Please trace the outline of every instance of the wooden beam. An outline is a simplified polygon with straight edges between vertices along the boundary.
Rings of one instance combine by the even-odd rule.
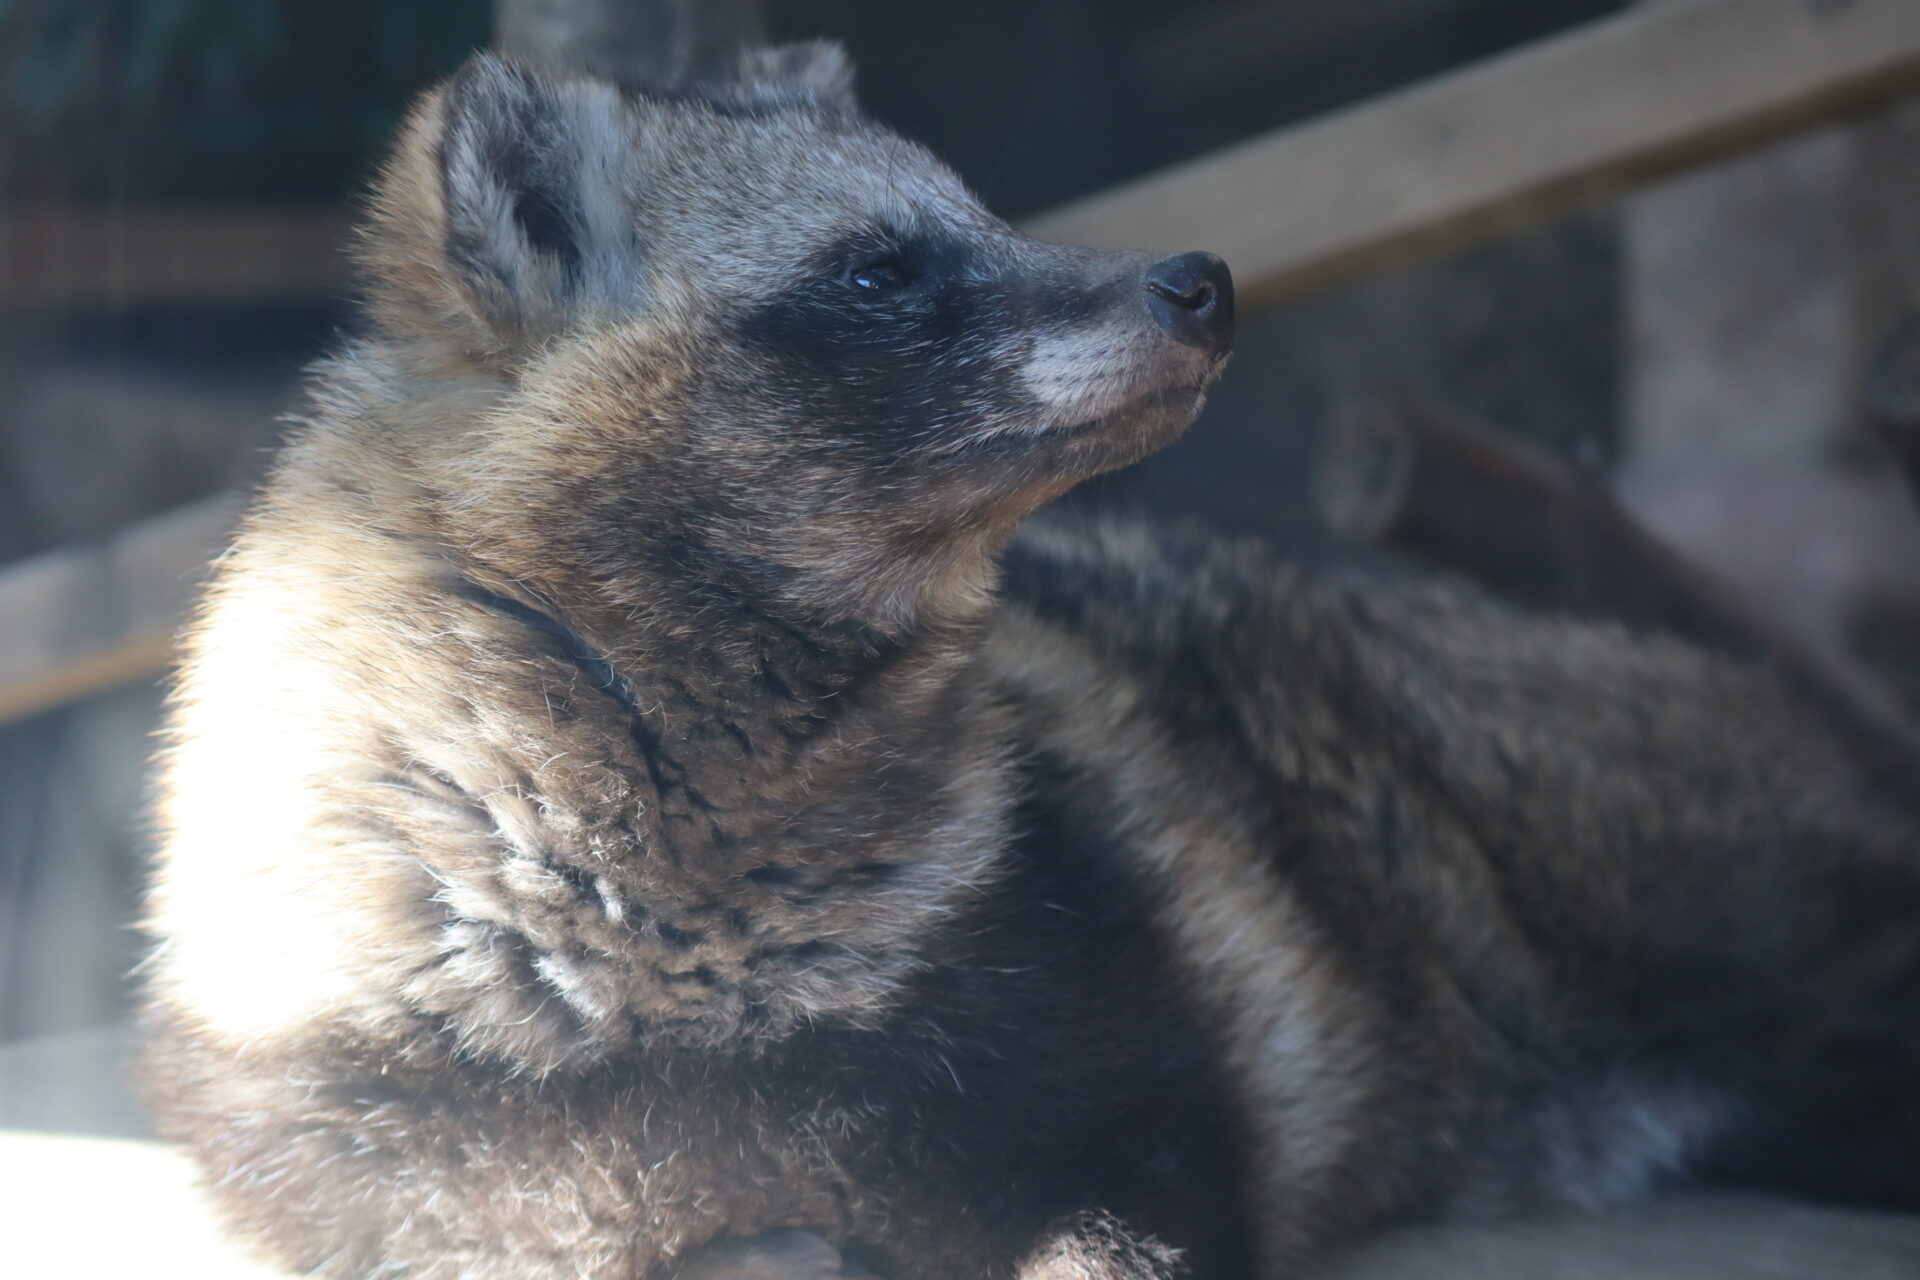
[[[155,674],[168,661],[176,631],[188,612],[195,589],[236,518],[238,500],[224,495],[142,522],[102,545],[63,548],[24,560],[0,573],[0,725]]]
[[[1639,8],[1295,128],[1257,138],[1038,217],[1027,228],[1046,239],[1108,247],[1206,248],[1230,261],[1243,302],[1259,307],[1535,225],[1657,177],[1881,104],[1920,87],[1920,4],[1910,0],[1675,0]]]
[[[345,211],[303,209],[137,208],[117,211],[34,206],[0,216],[0,307],[115,305],[154,300],[239,301],[267,298],[333,296],[344,288],[347,277],[346,237],[349,224]]]

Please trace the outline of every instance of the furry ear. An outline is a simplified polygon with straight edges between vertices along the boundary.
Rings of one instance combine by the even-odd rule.
[[[743,88],[767,96],[809,98],[823,106],[851,111],[857,110],[853,64],[844,47],[836,41],[818,40],[743,50],[736,73]]]
[[[600,82],[551,79],[497,56],[482,54],[469,61],[444,91],[438,155],[444,220],[443,249],[448,270],[484,324],[508,347],[526,346],[558,331],[582,311],[634,306],[639,289],[639,252],[625,188],[628,135],[627,110],[615,89]]]

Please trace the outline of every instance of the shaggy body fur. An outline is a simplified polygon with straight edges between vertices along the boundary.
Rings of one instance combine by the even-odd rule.
[[[1717,1163],[1893,1200],[1920,1191],[1912,1097],[1920,933],[1913,797],[1877,793],[1844,744],[1767,676],[1654,635],[1519,614],[1459,588],[1303,574],[1254,547],[1117,527],[1014,526],[1053,495],[1178,434],[1222,354],[1170,339],[1140,296],[1141,259],[1035,246],[987,216],[933,160],[857,116],[831,50],[756,54],[739,84],[637,95],[482,60],[421,107],[385,178],[367,241],[371,328],[316,372],[303,422],[218,574],[182,678],[151,911],[155,1095],[233,1223],[280,1263],[322,1275],[454,1280],[822,1275],[861,1263],[894,1278],[1285,1276],[1316,1242],[1386,1217],[1605,1202]]]

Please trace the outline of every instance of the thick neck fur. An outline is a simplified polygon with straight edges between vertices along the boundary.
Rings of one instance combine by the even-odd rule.
[[[529,648],[561,656],[622,715],[656,805],[658,851],[680,865],[753,865],[792,831],[800,792],[812,806],[834,801],[820,787],[829,778],[861,791],[896,757],[936,754],[976,716],[961,679],[977,647],[980,620],[942,621],[887,632],[861,621],[786,616],[749,596],[700,550],[677,540],[671,551],[622,573],[623,587],[645,606],[620,608],[578,600],[564,606],[483,564],[468,566],[454,590],[518,625]]]
[[[568,563],[568,538],[509,546],[463,538],[434,498],[434,427],[486,408],[485,394],[452,393],[422,422],[382,422],[378,396],[346,395],[378,362],[364,352],[322,381],[315,421],[291,448],[229,571],[228,592],[240,598],[250,575],[294,576],[327,652],[314,664],[341,713],[323,721],[365,770],[315,779],[336,809],[365,816],[433,878],[400,891],[425,895],[444,910],[419,916],[411,953],[381,957],[405,1004],[428,1013],[470,1050],[542,1071],[634,1044],[703,1046],[770,1040],[814,1020],[877,1021],[938,921],[963,908],[996,873],[1005,797],[998,714],[968,677],[985,613],[879,628],[866,621],[810,619],[742,592],[742,565],[727,575],[710,547],[662,532],[652,554],[587,567]]]

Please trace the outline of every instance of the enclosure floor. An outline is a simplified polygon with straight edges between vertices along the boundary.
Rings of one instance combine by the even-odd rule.
[[[125,1033],[109,1030],[0,1047],[0,1200],[7,1226],[7,1275],[84,1277],[143,1276],[200,1280],[275,1280],[273,1275],[220,1241],[192,1186],[189,1164],[183,1154],[157,1143],[122,1136],[136,1123],[122,1087]],[[1302,1280],[1920,1280],[1920,1217],[1839,1210],[1756,1196],[1701,1192],[1670,1197],[1630,1210],[1492,1225],[1432,1227],[1391,1231],[1326,1262]]]

